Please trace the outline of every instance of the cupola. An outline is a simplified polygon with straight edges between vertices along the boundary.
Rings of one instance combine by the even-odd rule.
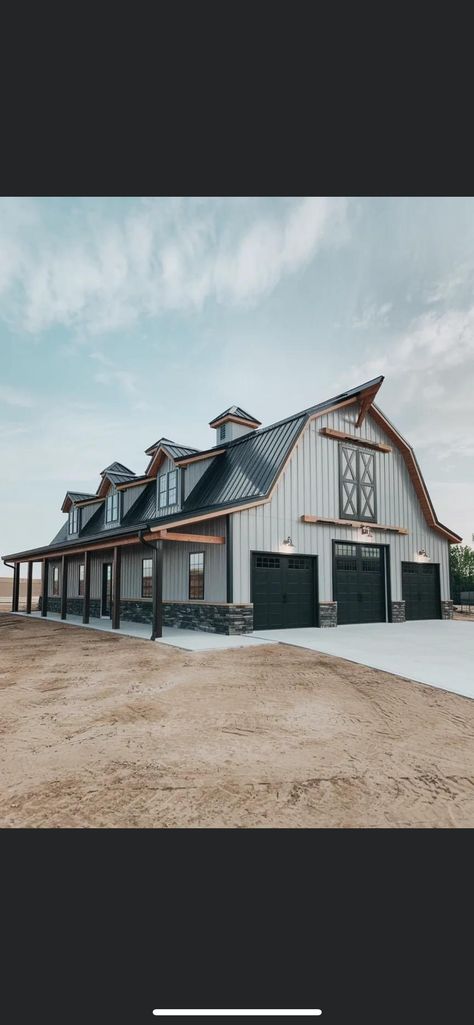
[[[239,406],[233,405],[220,414],[211,421],[209,425],[211,428],[216,430],[216,444],[220,445],[234,440],[256,429],[261,426],[261,422],[249,414]]]

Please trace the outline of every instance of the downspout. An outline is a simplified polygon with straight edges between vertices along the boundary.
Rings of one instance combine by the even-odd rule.
[[[151,549],[154,553],[153,572],[153,590],[155,591],[156,584],[155,575],[155,561],[158,557],[158,544],[145,540],[144,535],[146,531],[151,532],[151,527],[147,524],[145,528],[140,529],[138,532],[138,537],[140,542]],[[157,634],[155,633],[156,623],[155,615],[156,617],[155,598],[153,598],[152,619],[152,631],[150,639],[155,642]],[[162,629],[161,625],[162,619],[162,608],[160,612],[159,629],[158,635],[160,638]],[[161,608],[162,606],[162,596],[161,598]],[[161,546],[163,543],[161,540]]]

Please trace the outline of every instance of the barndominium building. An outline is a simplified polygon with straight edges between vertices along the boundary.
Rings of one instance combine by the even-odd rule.
[[[123,620],[150,623],[152,638],[161,637],[163,625],[232,634],[261,629],[321,626],[452,617],[449,571],[449,545],[462,539],[438,520],[413,450],[374,402],[383,380],[382,376],[266,427],[239,406],[231,406],[209,422],[214,434],[212,447],[200,451],[162,437],[147,449],[148,463],[140,477],[118,461],[102,470],[96,494],[67,491],[61,509],[68,519],[48,546],[3,556],[14,567],[13,612],[18,610],[20,566],[28,564],[27,611],[31,612],[32,563],[42,562],[41,614],[81,615],[83,622],[110,616],[115,630]]]

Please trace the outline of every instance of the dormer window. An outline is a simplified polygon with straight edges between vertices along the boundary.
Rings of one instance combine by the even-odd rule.
[[[105,520],[107,524],[118,520],[119,516],[119,496],[117,491],[114,489],[108,493],[106,500],[106,505]]]
[[[177,486],[178,474],[177,469],[161,475],[158,480],[158,503],[160,509],[177,504]]]
[[[68,529],[69,534],[77,534],[79,527],[79,511],[76,507],[72,506],[69,512],[69,516]]]

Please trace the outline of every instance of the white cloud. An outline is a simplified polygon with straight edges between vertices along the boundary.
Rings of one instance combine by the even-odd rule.
[[[249,304],[274,288],[281,279],[307,265],[323,244],[341,242],[346,238],[345,200],[312,197],[299,200],[283,200],[278,212],[262,213],[257,200],[237,203],[239,216],[227,224],[218,222],[219,201],[145,200],[117,219],[92,216],[73,219],[66,234],[41,218],[41,207],[32,201],[24,207],[11,200],[0,206],[1,241],[0,246],[0,311],[11,323],[34,335],[56,325],[97,333],[131,326],[140,316],[155,315],[166,310],[199,309],[209,298],[227,304]]]
[[[365,305],[360,312],[353,317],[352,326],[358,329],[366,329],[375,326],[381,327],[389,325],[389,314],[392,309],[392,302],[387,302],[379,306],[373,303]]]
[[[28,394],[13,387],[4,385],[0,385],[0,403],[15,407],[29,408],[34,405],[34,398]]]

